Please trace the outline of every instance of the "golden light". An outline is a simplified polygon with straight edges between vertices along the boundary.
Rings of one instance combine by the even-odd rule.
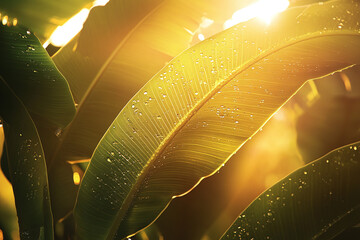
[[[17,18],[14,18],[13,21],[12,25],[13,23],[13,26],[16,26],[18,22]]]
[[[6,14],[2,19],[2,24],[5,25],[8,23],[8,17]]]
[[[342,72],[339,73],[341,78],[343,81],[346,91],[351,92],[352,90],[352,88],[350,80],[346,74]]]
[[[80,174],[78,172],[74,172],[73,175],[73,181],[75,185],[79,185],[80,183]]]
[[[58,26],[51,36],[50,39],[50,43],[51,43],[56,46],[62,46],[64,45],[68,42],[81,30],[90,10],[88,9],[82,9],[82,10],[70,19],[63,25],[62,26]]]
[[[224,24],[224,29],[231,27],[241,22],[247,21],[253,18],[258,18],[268,24],[270,24],[273,17],[277,14],[287,9],[289,5],[289,0],[259,0],[259,1],[237,11],[233,14],[231,19],[227,20]]]
[[[80,32],[83,26],[84,22],[85,22],[92,7],[105,5],[109,0],[95,0],[91,8],[83,8],[85,9],[83,9],[71,18],[64,24],[62,26],[58,26],[55,30],[50,37],[48,41],[46,41],[43,45],[45,48],[50,43],[54,45],[59,47],[63,46],[67,43],[79,32]]]
[[[198,35],[198,39],[201,41],[202,41],[206,38],[205,37],[203,34],[199,33]]]

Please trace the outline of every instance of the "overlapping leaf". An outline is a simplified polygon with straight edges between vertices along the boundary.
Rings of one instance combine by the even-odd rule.
[[[360,178],[360,147],[359,142],[333,151],[314,162],[294,172],[260,195],[237,219],[221,239],[319,239],[331,239],[346,229],[358,223],[360,215],[360,195],[357,194],[360,190],[359,182]]]
[[[174,196],[180,196],[192,188],[204,177],[212,174],[250,137],[254,134],[275,111],[308,79],[319,77],[359,62],[360,56],[355,50],[360,44],[358,3],[350,1],[334,1],[328,3],[289,10],[280,15],[269,26],[255,20],[234,27],[184,52],[173,60],[147,83],[120,113],[99,144],[92,158],[81,185],[75,210],[75,218],[80,239],[100,239],[123,238],[136,232],[152,222],[163,210]]]
[[[223,0],[202,0],[191,2],[184,0],[179,1],[171,0],[134,0],[130,1],[112,0],[106,6],[94,8],[79,35],[57,53],[53,58],[58,67],[68,80],[75,99],[78,104],[78,110],[74,120],[64,131],[61,135],[61,142],[53,152],[49,175],[51,183],[55,190],[50,189],[54,205],[60,206],[59,212],[54,210],[55,218],[62,217],[71,210],[75,201],[76,189],[72,182],[72,173],[70,167],[62,162],[71,160],[82,160],[90,158],[96,146],[113,120],[124,106],[145,83],[169,61],[176,55],[187,48],[192,40],[193,36],[199,29],[205,18],[209,21],[225,21],[225,16],[230,16],[235,9],[243,6],[246,2],[231,0],[227,7],[223,7]],[[57,181],[60,175],[64,181]],[[221,5],[223,11],[217,11]]]
[[[71,121],[75,109],[73,100],[66,81],[57,69],[37,38],[29,31],[21,27],[10,27],[0,25],[0,74],[1,78],[0,95],[0,116],[5,128],[5,149],[2,159],[2,166],[13,186],[20,230],[20,236],[25,239],[53,239],[52,217],[48,190],[47,171],[42,143],[45,139],[40,140],[33,118],[37,120],[36,124],[46,126],[50,128],[62,128]]]
[[[0,74],[9,86],[23,103],[28,110],[32,118],[39,118],[45,123],[60,128],[65,127],[72,119],[75,112],[74,103],[67,82],[55,66],[53,62],[34,34],[22,27],[9,27],[0,25]]]
[[[231,0],[228,7],[224,7],[220,13],[216,10],[224,3],[218,0],[207,1],[203,0],[192,2],[184,0],[180,1],[166,0],[149,0],[121,1],[113,0],[103,7],[97,7],[92,10],[80,34],[56,54],[53,59],[59,69],[69,82],[75,101],[78,105],[78,112],[73,122],[63,134],[63,142],[59,150],[65,160],[74,160],[90,158],[93,151],[108,127],[123,107],[145,83],[171,59],[189,46],[194,34],[200,27],[205,15],[210,20],[223,19],[231,14],[234,8],[244,5]]]
[[[40,140],[33,122],[25,107],[0,75],[0,102],[1,100],[0,115],[4,122],[5,132],[5,141],[8,164],[8,171],[13,187],[14,192],[20,231],[20,237],[26,239],[53,239],[52,216],[51,212],[48,188],[45,159]]]

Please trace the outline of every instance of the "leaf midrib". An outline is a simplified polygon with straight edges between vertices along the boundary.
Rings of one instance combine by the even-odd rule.
[[[228,79],[224,79],[221,83],[206,94],[204,98],[197,103],[178,123],[162,142],[151,157],[149,158],[148,162],[134,184],[124,201],[111,227],[107,236],[107,239],[112,239],[116,233],[119,226],[126,215],[138,191],[141,187],[144,180],[151,169],[152,164],[162,153],[166,148],[168,143],[174,138],[181,129],[185,126],[201,107],[223,87],[237,76],[249,68],[254,64],[260,61],[270,55],[290,46],[313,39],[334,36],[354,36],[359,37],[359,35],[350,30],[333,30],[328,33],[321,32],[319,31],[312,33],[318,35],[314,36],[309,36],[308,34],[304,34],[297,39],[288,41],[288,43],[273,49],[268,49],[269,53],[264,53],[242,65],[237,69],[230,73]],[[202,177],[195,185],[199,184],[201,180],[214,174],[217,170],[217,169],[207,176]],[[177,195],[171,197],[173,198],[182,196],[191,191],[193,187],[184,193]]]

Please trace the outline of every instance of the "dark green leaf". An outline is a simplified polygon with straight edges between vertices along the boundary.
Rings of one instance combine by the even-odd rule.
[[[58,128],[63,128],[71,121],[75,113],[75,109],[72,97],[67,82],[58,70],[39,41],[34,34],[22,27],[11,27],[0,25],[0,74],[19,99],[24,103],[32,118],[37,117]]]
[[[53,239],[52,217],[49,197],[45,159],[40,140],[33,122],[25,107],[17,97],[5,80],[0,75],[0,115],[4,122],[5,132],[5,142],[8,155],[8,169],[14,192],[20,231],[20,235],[21,239]]]
[[[335,150],[316,161],[294,172],[260,195],[238,218],[225,234],[222,239],[287,239],[301,240],[306,239],[322,240],[331,239],[346,229],[358,223],[360,216],[360,185],[358,184],[360,180],[360,142]]]

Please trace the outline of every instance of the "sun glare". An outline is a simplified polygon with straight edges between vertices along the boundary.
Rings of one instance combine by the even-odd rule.
[[[289,0],[259,0],[259,1],[237,11],[233,14],[231,19],[227,20],[224,24],[224,29],[231,27],[241,22],[247,21],[253,18],[258,18],[265,22],[266,24],[270,24],[272,19],[276,14],[281,12],[285,10],[289,5]]]
[[[43,46],[46,47],[50,43],[58,47],[63,46],[71,40],[77,33],[81,31],[83,24],[86,20],[90,11],[90,9],[86,8],[84,8],[70,19],[64,24],[62,26],[58,26],[52,34],[48,41],[45,42]],[[93,3],[92,7],[105,5],[109,0],[97,0]]]

